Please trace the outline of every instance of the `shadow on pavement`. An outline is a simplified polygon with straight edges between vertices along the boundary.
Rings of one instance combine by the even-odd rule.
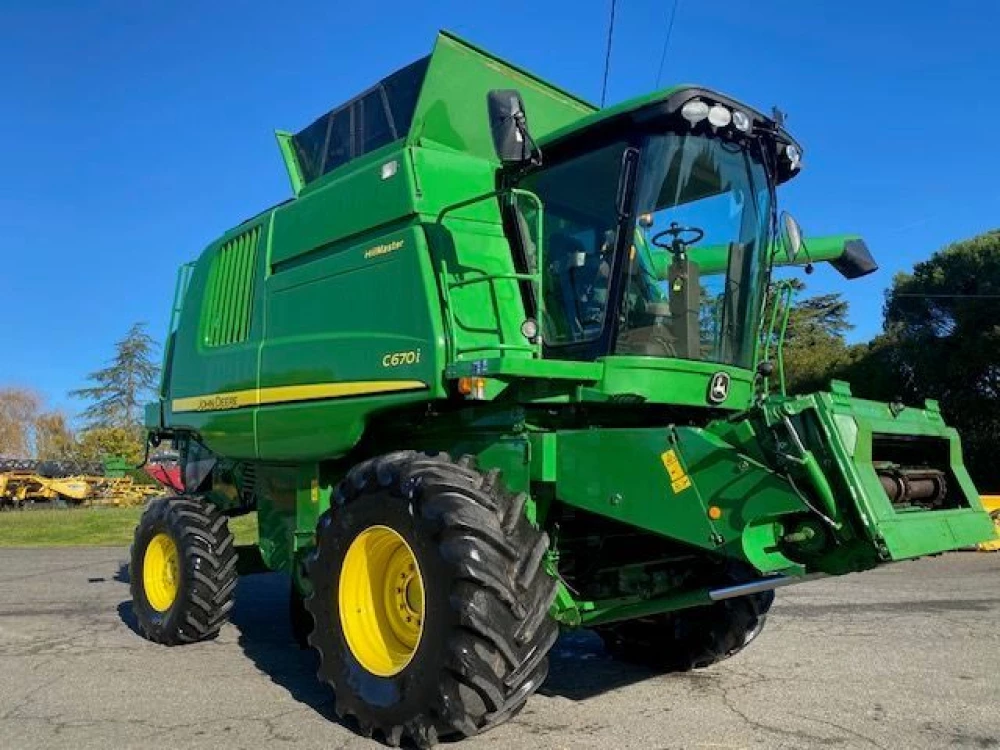
[[[134,633],[142,637],[142,634],[138,627],[138,623],[133,611],[131,599],[120,602],[117,608],[118,615],[122,622]]]
[[[328,720],[350,727],[334,715],[332,691],[317,680],[318,657],[312,649],[302,650],[293,639],[288,612],[290,584],[286,576],[274,573],[242,576],[239,580],[235,605],[229,621],[239,631],[238,645],[255,666],[274,683],[284,688],[295,700],[307,705]],[[551,651],[549,676],[538,693],[548,696],[558,696],[574,700],[584,700],[656,676],[651,670],[614,660],[607,654],[599,637],[590,630],[563,633]],[[130,599],[118,604],[118,616],[130,630],[141,635]],[[128,566],[123,564],[115,580],[128,582]]]
[[[237,643],[258,669],[273,682],[287,690],[294,699],[311,707],[326,718],[335,721],[332,692],[317,680],[318,659],[312,650],[303,650],[293,641],[288,614],[289,579],[279,574],[246,575],[239,579],[236,594],[236,602],[229,620],[238,632]],[[119,618],[132,632],[142,637],[130,598],[121,602],[117,608]],[[122,565],[115,577],[115,581],[128,582],[128,565]]]
[[[332,692],[315,678],[319,660],[313,650],[301,650],[293,639],[288,613],[288,597],[290,585],[287,577],[279,574],[261,574],[241,577],[234,611],[230,621],[240,630],[239,646],[272,681],[284,687],[294,698],[308,704],[327,718],[334,720]],[[655,676],[650,670],[613,660],[607,654],[599,637],[589,630],[562,634],[551,652],[549,676],[539,692],[544,695],[565,697],[574,700],[583,700]]]
[[[538,692],[543,695],[564,697],[573,700],[584,700],[654,677],[656,673],[644,668],[612,659],[606,652],[600,637],[591,631],[582,630],[564,633],[558,640],[550,653],[550,666],[548,678]]]
[[[329,687],[320,683],[317,678],[318,658],[314,651],[301,649],[293,639],[288,612],[290,585],[288,577],[280,574],[268,573],[240,577],[236,593],[236,604],[229,620],[239,630],[238,645],[261,672],[268,676],[271,681],[287,690],[293,699],[309,706],[328,720],[342,724],[333,712],[333,694]]]

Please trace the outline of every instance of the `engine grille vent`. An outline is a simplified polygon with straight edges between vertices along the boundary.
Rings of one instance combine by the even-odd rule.
[[[255,269],[261,227],[255,227],[232,239],[219,248],[212,263],[207,284],[202,327],[204,344],[210,347],[239,343],[248,340],[252,318]]]

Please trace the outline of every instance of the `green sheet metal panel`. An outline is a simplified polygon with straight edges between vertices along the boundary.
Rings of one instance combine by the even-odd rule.
[[[408,139],[410,144],[423,144],[431,142],[491,161],[496,161],[487,115],[486,94],[491,89],[517,89],[521,95],[532,134],[537,138],[577,121],[595,111],[596,107],[546,82],[540,78],[478,48],[447,32],[441,32],[437,39],[417,105]]]
[[[705,430],[682,427],[676,429],[677,442],[673,442],[670,429],[664,428],[558,431],[557,436],[555,477],[557,497],[561,502],[707,550],[748,561],[763,572],[782,571],[797,567],[774,548],[775,534],[747,533],[749,529],[767,530],[786,515],[804,512],[804,506],[785,480]],[[709,505],[721,508],[721,517],[714,521],[708,514]]]
[[[410,225],[382,234],[368,234],[308,256],[268,277],[266,287],[267,335],[260,352],[260,404],[257,410],[257,431],[261,459],[309,459],[338,455],[357,443],[368,417],[377,410],[443,396],[444,342],[437,288],[423,227]]]
[[[802,397],[791,402],[800,405],[811,401],[830,438],[829,449],[840,464],[854,496],[869,535],[884,544],[887,552],[896,561],[973,545],[992,537],[992,521],[983,510],[979,495],[964,464],[959,437],[956,431],[946,425],[939,411],[935,407],[923,409],[907,408],[894,413],[890,405],[852,397],[842,391]],[[948,441],[949,463],[948,468],[967,507],[944,510],[901,512],[894,508],[881,485],[873,461],[873,444],[876,435],[920,436]]]
[[[368,155],[329,174],[294,200],[275,209],[274,232],[269,259],[269,269],[311,252],[332,249],[334,244],[351,237],[406,218],[414,213],[414,178],[411,159],[399,143]],[[391,177],[383,177],[382,166],[395,161],[396,171]]]

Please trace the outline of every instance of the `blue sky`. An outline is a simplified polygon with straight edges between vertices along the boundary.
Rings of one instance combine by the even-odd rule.
[[[290,193],[272,133],[275,128],[295,130],[393,70],[429,51],[437,28],[445,27],[593,101],[599,100],[609,2],[605,0],[473,2],[368,3],[74,2],[0,0],[0,66],[5,84],[0,129],[0,268],[2,280],[0,384],[29,385],[72,412],[80,407],[64,395],[110,356],[114,342],[137,320],[146,320],[158,338],[166,327],[176,268],[226,228]],[[797,216],[808,234],[856,232],[865,236],[882,269],[874,276],[847,284],[825,267],[808,279],[810,293],[842,290],[850,301],[855,341],[872,336],[881,326],[882,293],[894,275],[951,241],[1000,226],[1000,154],[995,133],[1000,125],[1000,57],[994,51],[1000,4],[989,2],[903,2],[880,0],[807,3],[680,0],[662,83],[696,82],[720,89],[767,112],[776,103],[805,149],[806,169],[781,193],[782,205]],[[671,1],[619,0],[608,99],[612,103],[653,90]]]

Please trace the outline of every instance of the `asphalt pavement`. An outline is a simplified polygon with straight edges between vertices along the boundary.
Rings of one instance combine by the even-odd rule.
[[[519,716],[505,726],[451,748],[602,748],[686,748],[928,748],[1000,748],[1000,555],[968,552],[895,565],[866,573],[781,589],[766,630],[748,651],[711,669],[680,675],[658,675],[611,660],[589,632],[564,636],[554,649],[550,679]],[[287,581],[276,574],[241,579],[233,620],[215,641],[171,649],[146,642],[134,631],[123,548],[0,550],[0,750],[30,748],[285,748],[379,748],[333,720],[331,694],[315,681],[315,657],[293,645],[287,622]]]

